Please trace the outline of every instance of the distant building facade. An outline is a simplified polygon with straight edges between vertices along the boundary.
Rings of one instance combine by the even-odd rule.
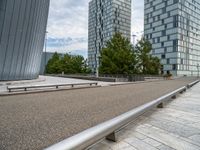
[[[104,47],[106,43],[114,34],[118,32],[122,33],[122,35],[130,40],[131,36],[131,0],[91,0],[89,4],[89,16],[88,37],[88,60],[89,66],[92,70],[94,73],[99,66],[99,64],[100,50]]]
[[[45,36],[50,0],[0,0],[0,80],[17,80],[32,79],[37,78],[39,74],[42,54]]]
[[[163,65],[162,69],[162,73],[170,72],[174,75],[182,76],[180,75],[197,76],[199,72],[200,54],[200,0],[145,0],[145,7],[144,34],[147,39],[149,39],[153,47],[152,54],[160,58]]]

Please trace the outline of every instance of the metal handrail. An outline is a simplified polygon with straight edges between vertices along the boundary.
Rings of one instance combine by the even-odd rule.
[[[38,88],[51,87],[56,87],[56,88],[65,86],[69,86],[73,87],[79,85],[90,85],[90,86],[94,85],[98,85],[98,82],[90,82],[86,83],[80,83],[66,84],[54,84],[40,85],[34,85],[20,86],[7,86],[7,89],[10,93],[12,89],[13,90],[17,90],[24,89],[26,92],[27,90],[28,89]]]
[[[197,80],[187,85],[187,88],[190,88],[199,82],[199,80]]]
[[[180,93],[185,92],[187,88],[188,87],[184,86],[180,88],[161,97],[155,100],[138,107],[128,112],[121,115],[110,120],[93,127],[86,130],[69,138],[62,141],[45,149],[46,150],[80,150],[85,149],[96,143],[100,140],[106,137],[112,136],[115,132],[116,131],[131,122],[139,116],[143,114],[149,110],[153,108],[174,97]]]

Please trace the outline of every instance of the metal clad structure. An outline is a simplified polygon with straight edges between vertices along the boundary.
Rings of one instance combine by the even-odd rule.
[[[39,74],[42,54],[45,36],[48,15],[49,7],[50,0],[0,0],[0,80],[13,80],[32,79],[37,78]]]

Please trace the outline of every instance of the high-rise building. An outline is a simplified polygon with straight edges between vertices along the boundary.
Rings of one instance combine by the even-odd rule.
[[[89,35],[88,42],[88,60],[89,66],[92,70],[94,73],[99,66],[99,64],[100,50],[104,47],[106,43],[114,34],[118,32],[122,34],[122,35],[130,40],[131,36],[131,0],[91,0],[89,4],[89,26],[88,37]]]
[[[49,8],[49,4],[50,0],[0,0],[0,80],[13,80],[32,79],[37,78],[39,74],[42,54],[45,36]]]
[[[160,58],[163,65],[162,70],[163,73],[171,72],[174,75],[182,76],[181,75],[195,76],[199,74],[200,52],[200,4],[199,0],[145,0],[145,14],[144,33],[146,38],[149,39],[152,44],[153,49],[152,54]]]

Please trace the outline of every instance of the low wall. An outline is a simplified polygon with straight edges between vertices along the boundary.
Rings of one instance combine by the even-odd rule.
[[[119,77],[113,77],[115,76],[107,77],[98,77],[92,76],[76,75],[57,75],[53,74],[55,75],[48,75],[50,76],[54,76],[68,78],[82,79],[85,80],[101,81],[106,82],[132,82],[139,81],[143,81],[145,80],[144,76],[135,76]]]

